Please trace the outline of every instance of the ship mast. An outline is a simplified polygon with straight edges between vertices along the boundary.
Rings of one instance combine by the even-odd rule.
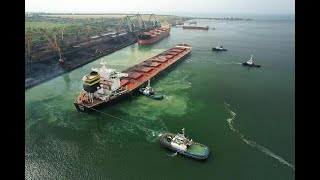
[[[254,63],[252,57],[253,59],[253,55],[251,55],[251,57],[249,61],[250,62],[253,64]]]

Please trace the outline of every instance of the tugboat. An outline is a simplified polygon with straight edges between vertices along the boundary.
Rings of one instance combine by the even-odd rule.
[[[149,97],[153,99],[159,99],[157,100],[162,99],[163,99],[163,95],[159,95],[155,94],[154,90],[150,85],[150,80],[148,80],[148,85],[146,87],[142,88],[139,89],[140,92],[147,97]]]
[[[251,58],[246,62],[245,62],[241,64],[245,66],[256,67],[261,67],[261,65],[255,64],[252,58],[253,58],[253,55],[251,55]]]
[[[183,134],[179,134],[166,133],[161,135],[160,138],[160,144],[176,152],[189,157],[196,159],[202,160],[207,158],[209,154],[209,148],[201,143],[193,142],[192,138],[191,140],[185,137],[184,127],[182,130]]]
[[[219,45],[213,48],[212,47],[212,51],[227,51],[227,49],[223,48],[224,47],[218,44]]]

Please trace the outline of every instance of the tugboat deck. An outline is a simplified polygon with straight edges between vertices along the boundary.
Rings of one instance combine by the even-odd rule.
[[[206,147],[202,146],[202,145],[197,143],[193,143],[187,150],[188,153],[194,154],[202,156],[205,154]]]

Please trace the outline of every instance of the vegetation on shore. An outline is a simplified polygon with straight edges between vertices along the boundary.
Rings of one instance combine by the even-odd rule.
[[[65,38],[75,37],[80,38],[112,31],[116,31],[120,27],[124,17],[128,14],[59,14],[36,13],[32,14],[26,14],[25,19],[25,33],[31,33],[33,45],[42,44],[48,42],[48,41],[40,29],[43,29],[49,33],[47,34],[56,34],[57,38],[62,38],[62,36]],[[172,25],[186,21],[192,19],[191,17],[185,17],[169,15],[156,15],[156,20],[162,23],[168,23]],[[150,15],[142,15],[141,16],[143,20],[148,22],[150,18]],[[138,24],[138,19],[132,16],[132,20],[134,24]],[[151,22],[155,19],[151,18]]]

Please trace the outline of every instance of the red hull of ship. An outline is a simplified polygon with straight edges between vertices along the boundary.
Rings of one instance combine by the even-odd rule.
[[[141,44],[151,44],[156,42],[169,35],[170,33],[170,29],[168,29],[168,30],[156,36],[155,36],[151,39],[146,40],[142,40],[138,39],[138,43]]]
[[[182,26],[183,29],[196,29],[207,30],[210,28],[207,26],[203,27],[197,26]]]

